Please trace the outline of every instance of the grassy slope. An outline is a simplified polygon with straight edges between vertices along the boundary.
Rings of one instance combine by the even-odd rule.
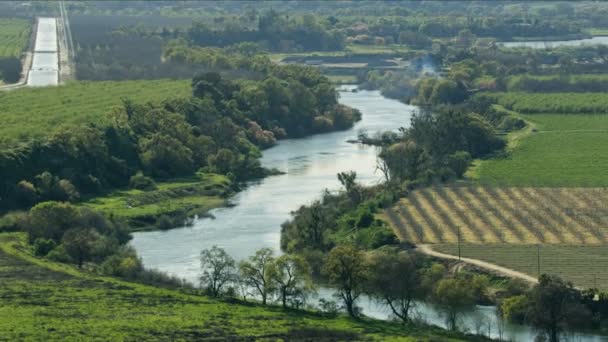
[[[158,183],[155,191],[144,191],[132,189],[117,190],[105,196],[95,197],[81,204],[103,212],[121,217],[127,220],[133,230],[156,229],[152,225],[159,215],[173,215],[184,212],[190,217],[196,215],[203,215],[212,209],[225,205],[227,196],[231,193],[229,180],[224,175],[203,174],[199,176],[185,179],[179,179],[168,182]]]
[[[519,142],[518,146],[512,149],[506,157],[497,158],[481,162],[472,175],[481,183],[500,185],[533,186],[572,186],[597,187],[608,186],[608,178],[605,172],[608,167],[608,151],[605,147],[608,143],[608,115],[578,114],[536,114],[523,116],[526,120],[534,124],[538,131],[531,133]]]
[[[105,120],[104,114],[121,103],[121,98],[128,98],[136,102],[155,101],[172,96],[185,96],[190,94],[190,86],[189,81],[157,80],[152,81],[134,81],[76,82],[58,87],[26,88],[13,91],[0,93],[0,140],[12,141],[44,136],[63,125],[89,123],[104,124]]]
[[[19,57],[27,46],[30,36],[31,26],[29,20],[19,19],[0,19],[0,57]]]
[[[342,317],[331,319],[309,312],[284,311],[277,307],[264,307],[253,304],[232,304],[203,297],[121,281],[112,278],[95,276],[66,265],[56,264],[32,257],[24,246],[25,235],[19,234],[0,234],[0,276],[2,283],[0,290],[0,336],[9,340],[140,340],[265,339],[272,340],[291,337],[300,329],[321,329],[316,339],[332,337],[328,329],[339,331],[343,339],[360,333],[359,339],[418,341],[460,340],[447,338],[448,333],[435,328],[419,328],[372,320],[355,321]]]

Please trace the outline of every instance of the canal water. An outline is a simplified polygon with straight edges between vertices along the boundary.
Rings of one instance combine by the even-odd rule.
[[[193,226],[164,231],[134,233],[132,242],[146,267],[160,270],[197,284],[200,273],[200,250],[216,245],[224,249],[238,260],[248,257],[260,248],[269,247],[280,253],[280,225],[290,218],[290,212],[319,198],[324,189],[335,190],[339,188],[336,173],[356,169],[359,181],[366,184],[373,184],[380,181],[381,176],[375,169],[377,148],[348,143],[348,139],[354,139],[362,130],[372,134],[378,131],[396,130],[400,127],[407,127],[417,108],[384,97],[377,91],[352,91],[355,87],[345,86],[341,88],[340,102],[360,110],[364,117],[351,129],[346,131],[316,135],[306,138],[279,141],[278,145],[263,152],[262,164],[269,168],[278,168],[287,174],[269,177],[251,184],[233,198],[234,207],[212,210],[215,219],[205,218],[196,220]],[[480,331],[493,337],[499,337],[499,322],[496,317],[496,308],[478,306],[474,311],[463,313],[461,327],[472,332]],[[502,330],[504,339],[518,341],[532,341],[536,333],[530,327],[505,324]],[[414,315],[425,322],[445,327],[445,320],[433,306],[425,303],[417,303]],[[391,318],[390,310],[364,296],[358,303],[365,315],[381,319]],[[320,298],[332,299],[332,290],[322,286],[314,303]],[[604,341],[600,337],[577,335],[570,340],[581,341]]]
[[[55,18],[42,18],[38,18],[38,23],[32,62],[27,81],[27,86],[50,86],[58,84],[59,64],[58,47],[57,22]]]
[[[608,45],[608,36],[597,36],[591,38],[574,40],[554,41],[528,41],[506,42],[501,42],[500,45],[510,48],[521,47],[525,47],[537,49],[552,48],[560,47],[564,46],[573,47],[583,46],[602,45]]]

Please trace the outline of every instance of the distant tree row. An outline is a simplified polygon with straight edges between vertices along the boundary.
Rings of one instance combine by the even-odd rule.
[[[267,50],[288,52],[303,51],[323,51],[342,50],[344,46],[344,36],[337,30],[328,30],[329,25],[321,18],[311,14],[300,17],[291,17],[273,10],[260,14],[257,20],[257,27],[253,29],[245,26],[231,25],[217,30],[205,23],[196,23],[188,30],[187,37],[193,44],[204,46],[216,46],[223,47],[244,42],[255,42]]]

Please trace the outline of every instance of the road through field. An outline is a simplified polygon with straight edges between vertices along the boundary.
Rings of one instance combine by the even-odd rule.
[[[523,273],[491,263],[476,259],[468,258],[460,258],[457,256],[446,254],[433,250],[430,245],[426,244],[418,244],[416,250],[424,254],[435,257],[444,259],[459,260],[466,263],[480,267],[487,270],[501,274],[508,277],[520,279],[534,284],[538,282],[537,278],[528,275]]]

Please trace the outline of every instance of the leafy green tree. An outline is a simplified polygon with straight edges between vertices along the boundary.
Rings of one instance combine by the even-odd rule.
[[[165,178],[188,175],[194,171],[192,156],[192,151],[175,138],[158,133],[156,133],[151,136],[140,140],[141,160],[143,165],[147,172],[160,178]]]
[[[212,297],[219,297],[226,286],[236,279],[235,261],[224,249],[214,246],[210,249],[204,249],[201,253],[201,264],[202,274],[200,278],[201,283]]]
[[[358,312],[356,306],[356,301],[364,291],[365,283],[368,278],[368,263],[365,253],[350,245],[340,245],[331,250],[323,267],[323,273],[329,278],[330,284],[336,287],[338,295],[342,300],[348,313],[351,317],[358,317]]]
[[[33,243],[37,238],[51,239],[57,242],[61,241],[64,233],[68,230],[74,228],[79,225],[79,213],[76,207],[67,203],[53,202],[44,202],[37,205],[30,210],[27,216],[22,223],[22,229],[27,232],[30,243]]]
[[[314,287],[311,274],[312,272],[309,264],[303,257],[290,254],[286,254],[278,258],[274,264],[274,270],[273,275],[276,283],[279,296],[283,307],[286,308],[289,301],[295,298],[305,298],[308,293],[314,291]]]
[[[444,314],[446,319],[446,322],[450,330],[457,330],[458,324],[458,316],[465,310],[474,306],[475,302],[474,294],[468,280],[461,278],[445,278],[438,282],[433,292],[433,300]]]
[[[61,241],[62,245],[69,256],[75,261],[79,268],[81,268],[84,262],[90,260],[95,254],[100,245],[102,237],[94,229],[88,228],[74,228],[65,232]]]
[[[580,293],[575,289],[571,283],[567,282],[556,276],[546,275],[541,275],[539,282],[526,296],[528,305],[526,315],[526,320],[546,334],[551,342],[558,342],[562,331],[579,319],[584,320],[584,317],[590,318],[588,310],[582,306]]]
[[[256,251],[254,255],[247,260],[244,260],[239,263],[239,271],[241,279],[250,287],[255,289],[262,299],[262,304],[266,305],[268,297],[271,296],[275,289],[274,266],[275,261],[273,250],[269,248],[263,248]]]
[[[389,306],[394,315],[400,319],[403,323],[408,323],[411,309],[414,305],[414,299],[421,297],[424,293],[420,274],[414,258],[406,252],[393,249],[383,249],[373,253],[369,267],[370,273],[369,279],[366,286],[369,293],[380,300],[384,304]]]

